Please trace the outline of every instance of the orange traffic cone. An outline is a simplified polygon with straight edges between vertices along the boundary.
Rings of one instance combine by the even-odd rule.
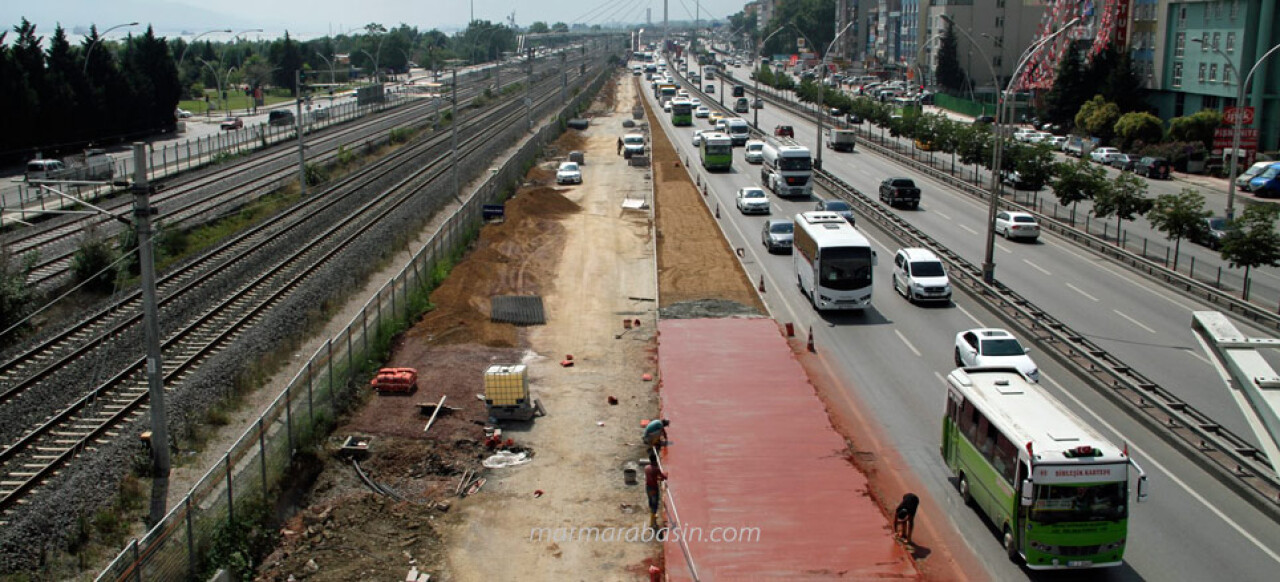
[[[815,345],[814,340],[814,335],[812,325],[809,331],[807,343],[807,347],[808,351],[812,353],[816,353]]]

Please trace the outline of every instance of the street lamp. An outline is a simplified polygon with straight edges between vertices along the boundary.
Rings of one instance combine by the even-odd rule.
[[[230,88],[229,79],[231,73],[236,70],[236,66],[228,67],[225,77],[225,82],[221,86],[225,87],[228,89]],[[224,98],[228,116],[231,116],[231,111],[230,102],[229,98]]]
[[[211,33],[219,32],[229,34],[233,31],[230,29],[218,29],[204,32],[192,38],[184,47],[184,49],[178,61],[175,66],[180,67],[185,58],[185,56],[190,47],[200,38]]]
[[[1039,49],[1081,21],[1078,17],[1066,23],[1064,27],[1032,44],[1021,56],[1003,92],[998,96],[995,120],[992,125],[994,141],[993,148],[993,157],[990,181],[990,195],[988,211],[987,232],[984,262],[981,266],[983,281],[988,284],[994,283],[994,254],[995,234],[994,225],[997,212],[1000,189],[999,177],[1003,144],[1003,136],[1000,129],[1010,90],[1015,82],[1021,69]],[[945,14],[940,16],[955,30],[959,31],[979,52],[991,72],[993,82],[998,88],[998,80],[991,62],[979,45],[968,32],[958,26],[950,16]]]
[[[373,72],[375,76],[374,83],[377,83],[377,79],[376,77],[378,73],[378,67],[377,60],[374,55],[363,49],[357,49],[363,53],[370,58],[373,62]]]
[[[1243,116],[1240,108],[1244,107],[1244,95],[1253,75],[1262,63],[1280,49],[1280,43],[1270,49],[1253,65],[1244,79],[1239,85],[1235,105],[1237,109],[1235,117],[1232,121],[1232,145],[1227,184],[1227,193],[1226,220],[1230,223],[1234,218],[1235,180],[1237,176],[1239,150],[1241,137]],[[1229,56],[1224,53],[1215,45],[1210,45],[1211,49],[1223,57],[1226,61],[1226,66],[1234,72],[1239,80],[1238,70],[1233,65]],[[1195,38],[1192,42],[1203,43],[1203,39]]]
[[[137,21],[129,23],[117,25],[109,28],[100,35],[98,37],[89,47],[86,52],[84,66],[82,70],[82,75],[87,73],[87,69],[89,62],[89,58],[94,48],[105,39],[105,36],[111,31],[119,28],[135,26],[139,24]]]
[[[763,46],[767,41],[779,32],[786,28],[786,24],[778,28],[765,37],[758,43],[755,76],[755,88],[754,92],[756,100],[760,100],[759,80],[761,67],[763,69]],[[759,108],[756,103],[753,103],[754,115],[754,124],[757,130],[759,130],[758,120]]]
[[[332,61],[324,55],[317,51],[316,54],[326,62],[330,69],[331,74],[330,85],[336,85],[335,75],[335,71],[334,66]]]
[[[827,67],[826,60],[840,36],[850,28],[855,22],[851,22],[838,32],[823,53],[820,63],[822,73],[819,78],[818,89],[817,135],[816,156],[814,162],[814,169],[820,170],[822,165],[822,141],[823,119],[826,114],[825,109],[825,79],[827,72]]]
[[[218,87],[218,94],[220,102],[225,100],[225,93],[222,88],[222,83],[217,71],[210,62],[202,58],[197,59],[208,68],[212,74]],[[208,111],[212,111],[211,107]]]

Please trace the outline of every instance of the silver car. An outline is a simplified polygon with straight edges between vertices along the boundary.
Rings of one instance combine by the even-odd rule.
[[[765,221],[762,231],[762,243],[770,253],[778,251],[790,252],[792,248],[794,228],[794,224],[792,220],[788,219],[771,219]]]

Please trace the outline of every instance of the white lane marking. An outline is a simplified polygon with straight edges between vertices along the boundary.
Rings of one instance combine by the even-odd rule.
[[[971,233],[976,235],[980,233],[977,231],[963,224],[958,224],[959,227]]]
[[[1026,259],[1021,260],[1026,264],[1039,271],[1047,276],[1051,276],[1052,274],[1051,272]]]
[[[1160,290],[1147,284],[1140,276],[1123,273],[1110,268],[1099,261],[1098,257],[1089,257],[1080,254],[1062,244],[1055,242],[1048,238],[1041,237],[1043,242],[1077,258],[1091,266],[1107,272],[1133,285],[1143,289],[1160,298],[1164,299],[1174,305],[1187,311],[1194,311],[1201,308],[1191,306],[1180,301]]]
[[[1143,324],[1137,320],[1133,318],[1118,310],[1113,309],[1113,312],[1137,326],[1147,331],[1152,334],[1158,333],[1153,329]]]
[[[952,217],[949,216],[943,213],[936,211],[933,212],[936,214],[940,217],[948,221],[952,221]]]
[[[1214,365],[1209,359],[1202,355],[1196,350],[1192,349],[1193,350],[1185,350],[1185,352],[1209,365]]]
[[[1280,556],[1267,547],[1259,540],[1230,518],[1222,511],[1212,504],[1152,457],[1147,455],[1126,436],[1085,405],[1056,381],[1042,375],[1045,379],[1052,383],[1081,410],[1085,412],[1101,425],[1121,438],[1123,442],[1129,443],[1129,447],[1133,450],[1144,456],[1143,463],[1153,466],[1219,518],[1242,536],[1275,561],[1280,562]]]
[[[899,330],[895,329],[894,332],[905,345],[918,357],[922,357],[922,354],[918,350]]]
[[[1096,302],[1100,300],[1070,283],[1066,283],[1066,286],[1072,289],[1078,293],[1091,300]]]
[[[1000,243],[995,243],[995,247],[1004,252],[1008,254],[1012,254],[1014,252]]]
[[[960,305],[956,305],[956,308],[975,323],[978,327],[983,327],[982,322],[975,316],[967,310]]]

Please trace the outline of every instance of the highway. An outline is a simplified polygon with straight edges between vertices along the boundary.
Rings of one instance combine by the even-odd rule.
[[[946,516],[922,516],[922,520],[943,520],[974,548],[991,580],[1030,579],[1031,573],[1008,562],[990,525],[974,510],[964,507],[938,451],[943,401],[943,378],[951,369],[955,332],[974,327],[1005,327],[997,316],[963,294],[951,306],[925,307],[912,305],[893,293],[888,280],[897,243],[860,221],[859,226],[877,246],[880,263],[876,270],[874,307],[863,314],[817,315],[794,285],[791,256],[767,254],[759,241],[763,217],[744,217],[735,210],[733,198],[738,187],[759,185],[759,168],[736,159],[731,173],[707,174],[696,164],[697,154],[690,142],[692,130],[707,128],[705,120],[696,120],[693,128],[674,129],[665,117],[661,122],[710,188],[709,205],[720,204],[722,228],[732,247],[744,248],[743,264],[753,282],[764,276],[766,303],[775,319],[814,328],[818,349],[848,392],[831,398],[848,398],[876,423],[876,429],[941,505],[952,508]],[[1152,498],[1132,509],[1126,564],[1117,569],[1082,573],[1088,579],[1140,580],[1271,579],[1280,561],[1280,527],[1210,475],[1047,357],[1040,357],[1043,384],[1116,443],[1125,443],[1150,476]],[[997,278],[1241,435],[1248,435],[1242,419],[1190,334],[1191,310],[1212,308],[1159,287],[1047,234],[1037,243],[997,242]],[[931,180],[917,180],[924,193],[919,211],[901,211],[911,222],[970,261],[981,263],[987,208],[967,196]],[[856,153],[823,152],[824,167],[865,192],[873,192],[882,178],[915,173],[860,148]],[[817,142],[814,125],[770,106],[760,112],[760,125],[768,129],[781,122],[794,126],[798,142],[811,146]],[[775,217],[812,209],[815,201],[783,200],[772,196]],[[1240,323],[1250,334],[1265,335],[1261,330]]]

